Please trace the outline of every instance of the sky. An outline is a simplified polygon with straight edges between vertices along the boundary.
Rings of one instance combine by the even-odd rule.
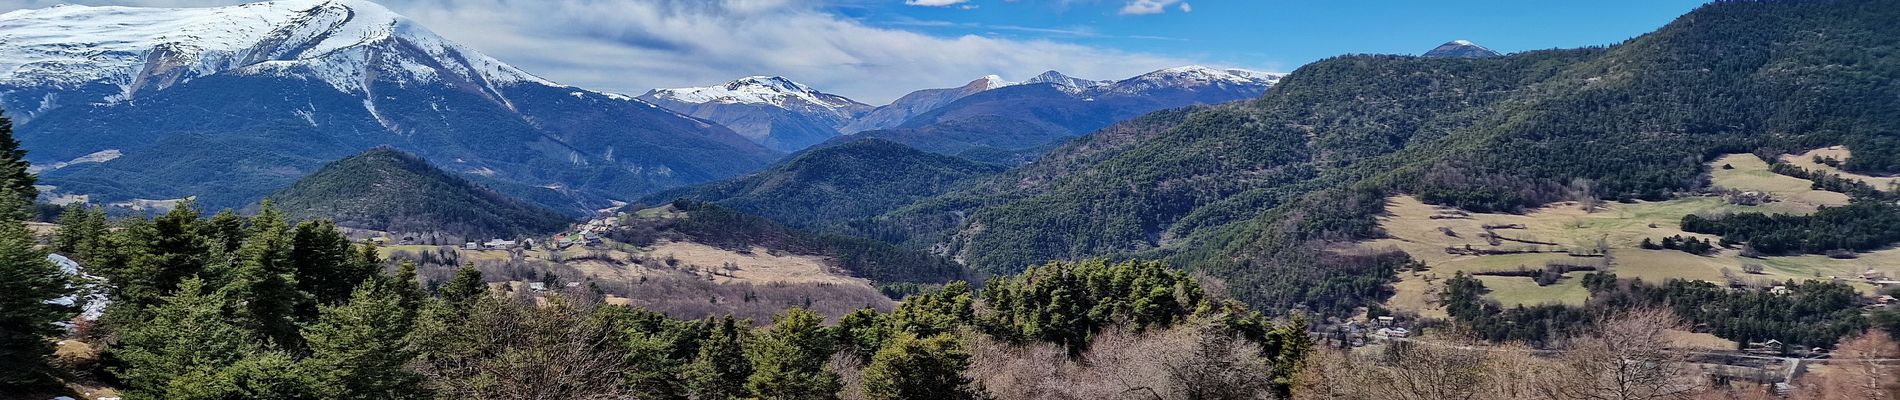
[[[1334,55],[1361,53],[1418,54],[1450,40],[1466,39],[1500,52],[1615,44],[1659,27],[1704,3],[1698,0],[1602,0],[1586,2],[1503,0],[840,0],[380,0],[382,4],[447,37],[550,80],[597,90],[637,94],[652,88],[713,85],[749,75],[777,75],[870,104],[883,104],[915,89],[958,86],[989,73],[1019,81],[1051,69],[1088,79],[1119,79],[1158,69],[1191,64],[1281,72]],[[0,12],[61,4],[191,7],[237,4],[243,0],[0,0]]]

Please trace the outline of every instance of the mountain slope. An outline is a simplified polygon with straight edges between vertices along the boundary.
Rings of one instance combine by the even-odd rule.
[[[681,198],[710,203],[765,217],[795,227],[808,229],[882,214],[925,198],[946,192],[959,183],[1001,172],[1001,167],[925,152],[884,140],[866,139],[808,151],[767,170],[748,176],[660,193],[648,197],[641,203],[656,204]]]
[[[767,164],[778,155],[721,127],[629,98],[550,83],[445,39],[373,3],[357,0],[289,0],[224,7],[181,9],[65,6],[0,14],[0,84],[0,104],[20,120],[18,135],[37,164],[45,165],[103,151],[118,151],[119,158],[46,170],[43,181],[62,192],[91,194],[102,201],[196,197],[208,207],[233,207],[250,203],[330,160],[386,145],[409,151],[451,169],[524,185],[561,188],[572,203],[605,204],[605,200],[736,175]]]
[[[719,86],[652,90],[638,98],[663,107],[696,117],[714,121],[766,147],[785,152],[797,151],[838,135],[840,129],[857,117],[871,110],[869,106],[838,95],[824,93],[782,77],[755,76],[738,79]]]
[[[895,128],[863,132],[853,136],[885,139],[939,154],[960,155],[967,153],[1004,154],[1004,159],[984,157],[987,161],[1006,162],[1020,152],[1047,147],[1061,141],[1157,110],[1204,104],[1214,104],[1258,97],[1278,80],[1280,75],[1241,70],[1224,70],[1195,66],[1161,70],[1116,82],[1096,82],[1068,77],[1052,71],[1039,76],[1030,82],[976,93],[912,118]]]
[[[276,207],[295,219],[333,219],[339,226],[407,234],[440,234],[472,240],[554,232],[563,229],[569,221],[565,216],[503,195],[431,166],[423,159],[388,148],[376,148],[361,154],[332,162],[270,197]]]
[[[1703,185],[1702,161],[1715,154],[1754,151],[1776,152],[1821,143],[1862,143],[1883,141],[1900,126],[1900,89],[1882,77],[1899,75],[1900,31],[1887,22],[1900,17],[1890,1],[1720,2],[1705,6],[1650,34],[1613,47],[1529,52],[1482,59],[1350,55],[1312,63],[1291,74],[1260,100],[1196,110],[1127,147],[1037,177],[1019,171],[879,218],[914,246],[944,248],[981,271],[1007,271],[1049,259],[1127,255],[1160,256],[1225,278],[1240,298],[1271,308],[1294,307],[1342,313],[1390,294],[1385,285],[1405,260],[1402,255],[1327,250],[1328,243],[1374,236],[1387,193],[1412,193],[1430,202],[1478,210],[1513,210],[1586,194],[1613,199],[1659,198]],[[1083,139],[1046,157],[1060,160],[1087,148]]]

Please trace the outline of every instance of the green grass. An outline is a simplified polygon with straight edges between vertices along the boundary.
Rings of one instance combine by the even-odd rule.
[[[1570,305],[1580,305],[1589,299],[1589,293],[1581,284],[1582,273],[1571,273],[1555,284],[1547,286],[1538,286],[1531,278],[1515,277],[1480,276],[1478,277],[1490,291],[1488,297],[1496,300],[1506,307],[1521,305],[1527,306],[1553,302]]]

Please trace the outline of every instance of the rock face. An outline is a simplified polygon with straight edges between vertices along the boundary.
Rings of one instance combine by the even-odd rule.
[[[780,155],[720,126],[628,97],[552,83],[449,40],[376,4],[358,0],[289,0],[210,8],[153,8],[61,6],[0,14],[0,103],[16,121],[16,134],[55,193],[87,194],[102,202],[197,197],[202,207],[236,207],[251,203],[327,162],[382,145],[404,150],[510,193],[543,186],[561,191],[564,203],[592,206],[672,187],[734,176],[764,166]],[[115,155],[97,162],[69,162],[103,152]]]
[[[1423,54],[1422,57],[1435,58],[1483,58],[1496,57],[1501,54],[1467,40],[1460,39],[1445,43]]]
[[[755,142],[778,151],[797,151],[838,135],[840,130],[855,118],[870,111],[872,107],[841,96],[821,92],[783,77],[754,76],[739,79],[718,86],[653,90],[643,95],[640,99],[692,116],[717,122]]]

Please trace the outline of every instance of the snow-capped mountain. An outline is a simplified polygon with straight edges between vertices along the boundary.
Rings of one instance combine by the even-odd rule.
[[[416,153],[447,169],[466,172],[501,191],[553,199],[547,188],[594,202],[739,174],[765,164],[778,155],[722,127],[625,96],[596,92],[549,82],[445,38],[377,4],[362,0],[286,0],[212,8],[58,7],[0,13],[0,103],[17,122],[16,132],[34,162],[48,164],[110,150],[118,157],[46,171],[41,181],[64,192],[89,194],[99,200],[199,198],[201,207],[243,206],[331,160],[385,145]]]
[[[762,145],[781,151],[796,151],[838,135],[840,129],[855,118],[871,110],[871,106],[837,95],[825,93],[782,77],[751,76],[716,86],[666,89],[657,89],[641,95],[640,99],[689,115],[717,122]]]
[[[1052,84],[1067,91],[1076,92],[1114,83],[1114,81],[1100,81],[1090,80],[1072,77],[1055,70],[1051,70],[1043,73],[1024,82],[1024,84],[1034,84],[1043,83]]]
[[[1435,58],[1481,58],[1496,57],[1501,54],[1467,40],[1459,39],[1438,46],[1422,55],[1422,57]]]
[[[1121,81],[1096,86],[1095,95],[1122,95],[1133,96],[1146,95],[1156,91],[1168,90],[1179,91],[1235,91],[1249,93],[1254,96],[1264,93],[1265,89],[1278,82],[1286,74],[1279,74],[1239,69],[1218,69],[1196,65],[1170,68],[1152,72]]]
[[[895,127],[914,116],[942,107],[962,98],[981,92],[1017,84],[1007,81],[996,75],[987,75],[955,88],[925,89],[909,93],[887,105],[877,108],[846,125],[842,131],[846,133],[851,133]]]
[[[0,84],[22,87],[76,87],[104,83],[118,89],[102,98],[68,98],[68,102],[123,102],[196,79],[222,73],[295,77],[321,81],[342,92],[364,93],[371,74],[375,79],[409,84],[468,83],[494,95],[497,86],[527,83],[558,86],[460,45],[448,41],[373,2],[349,0],[288,0],[226,7],[187,9],[61,6],[35,10],[20,10],[0,16]],[[31,119],[31,112],[69,104],[46,104],[20,116]]]

